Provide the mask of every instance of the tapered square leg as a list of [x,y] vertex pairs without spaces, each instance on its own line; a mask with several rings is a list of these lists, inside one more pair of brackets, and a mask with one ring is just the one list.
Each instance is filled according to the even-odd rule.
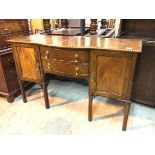
[[21,93],[23,100],[24,104],[25,103],[27,102],[26,95],[23,85],[23,81],[19,80],[20,90],[21,88]]
[[130,106],[130,102],[126,103],[125,102],[124,113],[123,123],[122,130],[125,131],[126,131],[127,121],[128,121],[128,117]]
[[89,94],[89,104],[88,108],[89,108],[88,116],[88,120],[91,121],[92,121],[92,110],[93,106],[92,108],[93,104],[93,95]]
[[46,109],[49,109],[50,108],[48,96],[47,85],[48,84],[42,84],[42,86],[44,94],[45,105]]

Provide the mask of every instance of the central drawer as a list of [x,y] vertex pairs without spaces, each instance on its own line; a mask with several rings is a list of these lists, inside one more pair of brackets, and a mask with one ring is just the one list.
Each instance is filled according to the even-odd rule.
[[83,63],[89,63],[89,52],[85,50],[81,51],[82,50],[66,49],[53,48],[51,47],[42,46],[40,47],[41,55],[42,59],[53,59],[58,60],[63,62],[64,61],[68,62]]
[[0,34],[4,35],[5,34],[13,33],[23,31],[28,31],[28,27],[27,20],[5,20],[4,22],[0,22]]
[[66,61],[65,63],[60,61],[52,60],[47,60],[43,59],[42,61],[43,65],[43,69],[45,73],[50,73],[58,75],[68,76],[73,77],[88,77],[89,71],[89,65],[88,63],[82,64],[71,63],[69,62],[67,63]]

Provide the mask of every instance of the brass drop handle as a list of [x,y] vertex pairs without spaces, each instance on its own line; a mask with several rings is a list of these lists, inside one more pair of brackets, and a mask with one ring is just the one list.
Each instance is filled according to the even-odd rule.
[[36,69],[38,72],[40,67],[38,62],[36,62]]
[[10,27],[11,26],[6,26],[8,27],[3,30],[8,31]]
[[48,59],[49,57],[49,51],[46,51],[46,55],[45,58]]
[[79,55],[77,54],[75,54],[75,62],[78,62],[79,58]]
[[49,70],[52,70],[51,64],[49,62],[47,66]]
[[79,74],[79,67],[76,67],[76,74],[74,75],[78,76]]
[[94,73],[92,73],[91,76],[91,81],[94,82],[96,78],[96,74]]

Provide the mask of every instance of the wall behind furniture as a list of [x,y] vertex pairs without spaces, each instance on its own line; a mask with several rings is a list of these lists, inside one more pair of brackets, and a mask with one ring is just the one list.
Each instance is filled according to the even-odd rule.
[[43,20],[41,19],[32,19],[31,22],[32,33],[34,34],[35,33],[35,29],[43,30],[44,29],[43,26]]

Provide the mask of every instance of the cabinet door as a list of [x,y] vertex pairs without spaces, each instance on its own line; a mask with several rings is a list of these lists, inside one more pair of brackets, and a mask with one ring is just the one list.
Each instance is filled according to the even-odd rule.
[[37,45],[23,44],[13,44],[13,51],[15,60],[18,73],[19,76],[21,80],[30,81],[40,83],[41,81],[41,66],[40,62],[39,47]]
[[108,96],[106,97],[118,98],[128,100],[130,99],[131,87],[133,75],[137,54],[128,53],[123,52],[103,51],[91,51],[90,73],[90,83],[89,81],[90,88],[90,92],[94,94],[95,95]]

